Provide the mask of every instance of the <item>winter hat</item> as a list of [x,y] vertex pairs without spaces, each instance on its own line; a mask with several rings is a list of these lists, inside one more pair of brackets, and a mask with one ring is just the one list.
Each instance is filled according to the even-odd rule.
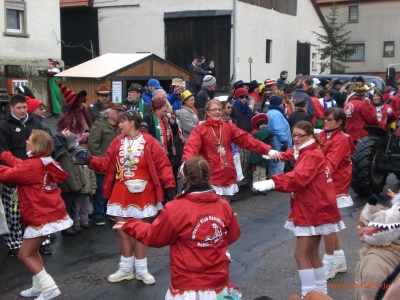
[[303,99],[301,99],[297,101],[296,102],[294,105],[296,107],[304,108],[307,104],[307,101]]
[[57,61],[55,60],[54,60],[51,58],[50,58],[47,60],[56,66],[61,64]]
[[142,86],[140,84],[136,83],[132,83],[128,89],[128,93],[130,91],[135,91],[141,93],[143,92]]
[[258,128],[261,124],[258,123],[268,124],[268,116],[264,113],[260,113],[251,118],[251,126],[254,128]]
[[107,84],[101,83],[103,84],[100,84],[98,88],[95,92],[95,94],[99,95],[100,94],[106,94],[106,95],[111,93],[111,91]]
[[382,96],[382,94],[380,90],[378,89],[380,88],[374,87],[374,93],[372,94]]
[[75,147],[76,145],[77,140],[77,136],[73,133],[69,133],[71,134],[66,138],[65,146],[66,145],[67,150],[69,150]]
[[342,85],[343,84],[339,79],[335,79],[333,83],[333,85],[337,85],[338,84]]
[[366,89],[365,85],[360,85],[362,86],[357,87],[355,91],[357,95],[361,96],[362,95],[368,90]]
[[276,80],[274,79],[267,79],[267,81],[266,79],[264,83],[265,85],[266,86],[270,86],[276,84]]
[[237,89],[236,89],[234,94],[234,98],[237,99],[243,96],[248,96],[248,91],[244,88],[239,88]]
[[180,99],[183,101],[181,102],[185,102],[191,95],[192,97],[192,93],[188,90],[186,90],[182,92],[180,96]]
[[329,85],[329,81],[325,79],[322,79],[320,82],[320,86],[325,87],[328,83]]
[[203,79],[203,86],[207,87],[211,86],[216,83],[216,78],[214,76],[210,75],[206,75]]
[[76,95],[73,91],[68,88],[63,84],[57,81],[57,85],[59,86],[62,93],[63,94],[66,101],[67,106],[71,106],[75,100],[76,99]]
[[43,102],[37,99],[33,99],[28,97],[26,97],[27,99],[27,109],[29,113],[33,113],[40,105],[43,105]]
[[282,103],[283,99],[279,96],[272,96],[270,99],[270,105],[274,105],[278,106]]

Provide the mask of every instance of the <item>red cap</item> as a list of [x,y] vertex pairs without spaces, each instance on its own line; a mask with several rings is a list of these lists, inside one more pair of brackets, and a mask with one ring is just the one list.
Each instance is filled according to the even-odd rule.
[[266,121],[268,125],[268,116],[264,113],[260,113],[251,118],[251,124],[253,128],[257,128],[257,123],[261,121],[262,120]]
[[28,97],[26,97],[27,101],[27,108],[29,113],[33,113],[40,105],[43,105],[43,102],[37,99],[33,99]]

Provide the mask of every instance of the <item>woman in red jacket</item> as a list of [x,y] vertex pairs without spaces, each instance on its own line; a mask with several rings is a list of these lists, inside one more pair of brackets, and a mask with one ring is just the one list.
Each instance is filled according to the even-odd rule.
[[113,229],[121,230],[146,245],[159,248],[170,245],[170,262],[171,283],[165,299],[181,300],[186,299],[214,299],[220,295],[231,293],[237,296],[238,291],[232,287],[229,278],[229,272],[228,259],[224,254],[230,244],[236,241],[239,237],[241,232],[235,216],[229,204],[215,193],[209,182],[210,178],[210,169],[207,162],[203,158],[193,157],[186,162],[183,168],[183,179],[186,184],[185,190],[173,201],[167,203],[161,213],[152,224],[146,223],[133,219],[126,222],[118,222]]
[[17,185],[18,196],[17,200],[20,210],[23,224],[25,228],[22,244],[19,252],[18,257],[33,275],[33,286],[19,294],[24,297],[35,297],[40,300],[54,298],[61,294],[52,277],[45,270],[39,250],[40,246],[49,234],[69,228],[73,223],[66,211],[65,205],[61,195],[61,191],[57,184],[65,180],[68,176],[50,156],[53,149],[53,139],[48,133],[42,130],[34,129],[26,143],[28,157],[25,161],[15,157],[8,151],[1,153],[0,160],[4,161],[8,166],[0,166],[0,182]]
[[[175,195],[175,182],[170,162],[160,143],[149,134],[138,130],[142,119],[139,113],[135,110],[119,113],[119,127],[122,135],[117,136],[110,145],[104,157],[78,157],[78,164],[88,164],[88,167],[96,172],[101,172],[105,173],[103,188],[103,198],[109,198],[107,209],[107,215],[114,216],[116,221],[124,221],[134,218],[146,221],[151,217],[156,215],[162,208],[162,202],[164,198],[164,187],[167,199],[172,199]],[[124,280],[131,280],[135,278],[146,284],[155,284],[155,279],[147,270],[147,247],[137,240],[127,235],[121,230],[117,230],[121,252],[121,256],[118,271],[108,277],[108,282],[118,282]],[[132,272],[135,267],[136,273]]]
[[[324,131],[318,134],[318,138],[323,145],[322,150],[325,156],[328,167],[334,183],[337,203],[338,208],[347,207],[353,205],[353,201],[349,193],[350,183],[351,185],[352,169],[351,155],[355,148],[353,140],[349,135],[345,133],[346,119],[346,114],[343,109],[337,108],[329,108],[325,114]],[[323,258],[327,280],[335,277],[336,273],[347,271],[346,259],[343,251],[340,246],[339,239],[337,232],[332,233],[324,236],[325,250],[324,260]]]
[[294,170],[285,174],[276,174],[269,180],[253,183],[253,188],[261,191],[275,189],[279,191],[292,193],[291,210],[285,228],[292,230],[297,238],[294,254],[297,264],[302,285],[302,292],[303,298],[309,291],[316,290],[327,294],[327,286],[323,263],[319,255],[319,246],[322,236],[341,230],[344,226],[336,202],[334,185],[322,151],[318,147],[318,141],[315,136],[312,124],[305,121],[300,121],[294,126],[292,135],[294,143],[294,147],[281,154],[283,160],[296,160]]

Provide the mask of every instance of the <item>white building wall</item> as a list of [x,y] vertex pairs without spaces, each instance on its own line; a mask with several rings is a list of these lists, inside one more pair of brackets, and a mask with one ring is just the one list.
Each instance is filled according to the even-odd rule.
[[[295,77],[296,63],[297,40],[315,45],[319,45],[312,31],[322,32],[322,24],[310,0],[298,0],[297,16],[292,16],[241,2],[236,0],[236,47],[235,58],[233,58],[234,49],[230,49],[231,61],[231,74],[235,69],[236,75],[233,80],[250,80],[250,74],[248,60],[251,56],[253,60],[252,69],[252,78],[262,82],[267,78],[278,78],[281,70],[285,69],[289,71],[289,80]],[[95,0],[94,7],[98,7],[100,55],[112,52],[124,53],[145,52],[151,52],[165,59],[164,22],[164,12],[202,10],[233,10],[233,0],[204,0],[200,2],[171,0],[146,0],[140,1],[122,0],[118,1],[118,5],[128,5],[124,7],[104,7],[111,4],[107,1]],[[271,63],[265,63],[266,39],[272,39],[272,46]],[[319,72],[319,65],[317,69],[310,72],[313,74]],[[233,40],[233,31],[231,37]]]
[[[385,72],[389,64],[400,63],[400,43],[398,43],[400,20],[398,16],[398,12],[400,8],[400,1],[387,1],[382,0],[378,1],[365,3],[354,3],[350,5],[359,5],[358,11],[359,15],[357,23],[348,23],[349,9],[349,5],[343,5],[338,5],[340,17],[340,22],[347,24],[343,31],[351,31],[349,42],[356,42],[365,43],[365,61],[349,61],[344,64],[350,68],[346,69],[346,73],[362,73]],[[395,52],[394,57],[383,57],[384,41],[395,41]],[[322,12],[326,17],[330,12],[330,6],[320,6]],[[400,69],[398,65],[396,68]]]
[[61,39],[60,28],[60,14],[59,1],[49,0],[41,0],[39,1],[26,1],[26,11],[27,33],[30,37],[23,37],[7,36],[3,34],[6,30],[5,17],[5,11],[4,0],[0,5],[0,32],[0,64],[32,65],[45,66],[49,65],[47,59],[50,58],[61,60],[61,44],[56,41]]

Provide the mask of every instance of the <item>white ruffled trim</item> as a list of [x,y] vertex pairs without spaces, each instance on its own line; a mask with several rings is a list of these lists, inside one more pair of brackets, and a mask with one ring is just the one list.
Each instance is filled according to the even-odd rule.
[[32,226],[29,226],[25,229],[23,238],[25,239],[34,238],[41,236],[46,236],[52,233],[56,232],[61,231],[70,227],[74,224],[71,218],[67,215],[66,217],[60,220],[44,224],[44,225],[39,228],[36,228]]
[[135,218],[139,219],[146,218],[154,216],[158,213],[159,210],[162,210],[163,206],[161,202],[157,202],[157,204],[155,205],[149,205],[142,210],[139,209],[135,206],[131,205],[124,209],[118,204],[116,203],[107,206],[107,215],[122,217],[131,218]]
[[232,196],[239,191],[237,184],[233,184],[229,186],[219,186],[211,185],[217,194],[221,196],[224,195],[228,196]]
[[338,232],[346,228],[346,227],[342,220],[336,223],[328,223],[317,226],[295,226],[292,221],[286,221],[284,228],[293,231],[294,235],[297,236],[306,236],[323,235],[327,235],[334,232]]
[[174,296],[171,294],[169,288],[166,295],[165,300],[210,300],[215,299],[219,296],[227,295],[228,293],[228,287],[226,287],[219,293],[218,294],[214,291],[212,290],[198,291],[189,290],[191,291],[186,291],[181,294]]
[[343,195],[336,198],[337,202],[337,207],[340,208],[348,207],[353,205],[354,204],[352,199],[350,195]]

